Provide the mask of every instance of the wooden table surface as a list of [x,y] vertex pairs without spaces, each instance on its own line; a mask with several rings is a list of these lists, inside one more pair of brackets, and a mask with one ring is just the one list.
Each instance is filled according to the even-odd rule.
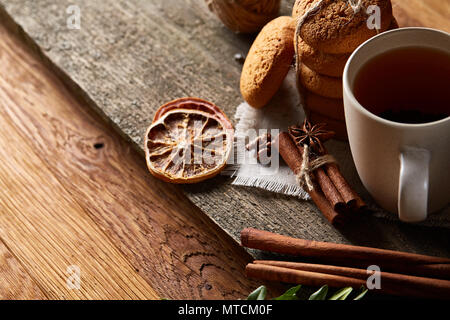
[[[267,224],[267,229],[312,239],[355,243],[432,254],[450,256],[450,238],[448,230],[393,224],[367,218],[357,222],[348,230],[335,230],[322,219],[311,204],[259,191],[248,191],[232,187],[227,179],[221,178],[183,190],[203,211],[188,201],[178,187],[162,183],[149,176],[139,149],[143,132],[157,107],[164,102],[180,96],[195,95],[218,102],[230,116],[241,100],[237,85],[241,66],[232,59],[233,54],[248,51],[252,37],[231,34],[206,9],[202,0],[185,1],[183,7],[175,0],[79,2],[84,13],[82,22],[87,26],[78,32],[64,28],[69,1],[0,0],[0,18],[0,149],[4,160],[0,165],[0,185],[3,191],[0,195],[0,298],[241,298],[259,284],[244,278],[243,267],[251,258],[227,233],[236,239],[241,228],[256,218],[263,222],[278,219],[277,223]],[[395,0],[393,5],[401,26],[422,25],[450,31],[450,2],[438,0]],[[67,288],[67,266],[80,266],[82,283],[80,291]],[[283,1],[283,12],[288,13],[292,1]]]
[[[185,197],[178,187],[160,182],[148,174],[144,159],[106,123],[72,95],[54,75],[0,24],[0,158],[0,284],[0,299],[156,299],[160,298],[183,299],[236,299],[244,297],[260,284],[246,279],[242,271],[251,257]],[[68,266],[79,266],[81,273],[80,291],[67,287]],[[280,292],[277,286],[271,286],[273,294]]]

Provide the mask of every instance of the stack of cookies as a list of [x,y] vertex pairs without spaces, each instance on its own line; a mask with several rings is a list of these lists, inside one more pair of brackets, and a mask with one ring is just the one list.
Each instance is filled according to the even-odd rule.
[[360,44],[379,33],[398,26],[392,14],[392,6],[390,0],[363,0],[359,1],[343,0],[297,0],[294,6],[292,16],[297,22],[297,36],[297,69],[299,80],[303,92],[305,111],[310,121],[314,123],[327,123],[329,128],[336,132],[337,138],[346,139],[346,133],[343,103],[342,77],[345,65],[351,54]]
[[296,58],[297,74],[307,116],[312,123],[326,123],[328,128],[336,132],[336,138],[343,139],[347,137],[344,117],[342,79],[344,67],[352,52],[361,44],[377,34],[398,26],[392,14],[392,6],[390,0],[297,0],[294,5],[292,17],[288,16],[279,17],[266,24],[255,40],[248,54],[242,70],[240,87],[243,98],[254,108],[262,108],[267,104],[278,90],[291,67],[292,61]]

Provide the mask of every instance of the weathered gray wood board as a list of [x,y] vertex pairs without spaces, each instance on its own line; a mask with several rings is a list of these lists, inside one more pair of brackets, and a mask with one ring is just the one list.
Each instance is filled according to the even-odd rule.
[[[158,106],[170,100],[185,96],[196,96],[213,101],[232,117],[241,99],[239,91],[240,64],[233,59],[236,53],[246,54],[251,44],[252,36],[236,35],[229,31],[209,12],[202,0],[106,0],[102,1],[82,0],[1,0],[0,19],[31,45],[42,57],[88,105],[98,111],[141,151],[144,132]],[[332,228],[311,203],[259,190],[231,186],[229,178],[219,177],[205,183],[184,187],[187,196],[220,226],[238,241],[240,230],[245,227],[254,227],[309,239],[366,245],[439,255],[450,256],[450,234],[448,230],[395,223],[368,216],[357,220],[340,230]],[[396,13],[401,25],[424,25],[449,30],[449,4],[434,0],[396,0]],[[78,31],[67,27],[67,7],[74,3],[81,9],[81,27]],[[289,14],[293,1],[283,1],[282,14]]]

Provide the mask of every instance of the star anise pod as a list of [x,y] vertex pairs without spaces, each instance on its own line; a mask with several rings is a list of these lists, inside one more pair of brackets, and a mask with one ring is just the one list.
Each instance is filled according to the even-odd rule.
[[298,126],[293,126],[289,127],[289,133],[290,135],[298,146],[302,146],[307,145],[317,154],[324,154],[324,148],[322,143],[328,140],[333,137],[336,133],[323,129],[327,125],[323,123],[313,125],[307,120],[305,120],[302,127]]

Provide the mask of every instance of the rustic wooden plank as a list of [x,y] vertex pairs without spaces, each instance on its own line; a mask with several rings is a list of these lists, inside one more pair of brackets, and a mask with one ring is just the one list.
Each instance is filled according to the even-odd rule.
[[[35,43],[34,47],[71,87],[85,98],[88,104],[114,123],[121,133],[130,139],[140,151],[144,131],[157,107],[164,102],[181,96],[192,95],[212,100],[222,107],[229,116],[233,115],[236,107],[241,101],[238,86],[241,66],[232,59],[235,53],[246,53],[251,43],[252,37],[233,34],[224,28],[206,8],[203,1],[197,0],[184,1],[182,5],[176,0],[159,0],[144,2],[137,0],[95,2],[83,0],[77,2],[82,12],[81,30],[71,30],[66,27],[66,9],[71,1],[62,0],[55,4],[49,0],[36,2],[23,0],[0,0],[6,10],[25,31],[15,30],[30,43]],[[208,182],[183,188],[189,198],[202,209],[218,224],[238,241],[240,229],[250,226],[310,239],[361,244],[449,256],[449,234],[444,230],[423,228],[366,217],[342,230],[333,229],[321,216],[312,204],[258,190],[232,187],[228,179],[220,177]],[[421,25],[440,28],[449,31],[448,12],[441,2],[433,0],[420,1],[396,0],[394,4],[401,25]],[[282,13],[288,13],[293,1],[284,1]]]
[[[46,163],[58,181],[77,203],[119,249],[137,272],[163,297],[174,299],[232,299],[243,298],[260,284],[246,279],[243,273],[245,265],[250,259],[249,255],[237,245],[184,196],[178,187],[165,184],[149,176],[143,158],[111,128],[78,102],[56,78],[19,43],[0,26],[0,98],[3,102],[0,121],[6,121],[13,133],[25,139],[34,153]],[[99,258],[94,252],[89,252],[86,258],[94,262]],[[4,232],[10,234],[18,227],[9,226]],[[21,251],[26,244],[17,243],[15,249]],[[271,286],[271,293],[279,293],[278,288]],[[55,279],[49,278],[47,288]],[[23,259],[35,259],[34,255]],[[34,261],[39,267],[41,261]],[[5,285],[2,280],[0,290]]]
[[[2,211],[0,218],[0,236],[9,249],[31,275],[49,298],[128,299],[158,298],[157,294],[135,270],[114,245],[86,214],[84,210],[57,179],[57,172],[38,156],[29,145],[35,134],[25,131],[26,125],[14,128],[14,122],[18,115],[12,112],[14,106],[37,108],[31,95],[22,95],[34,90],[44,95],[45,89],[39,81],[35,82],[26,71],[32,71],[36,64],[26,59],[11,61],[9,58],[19,53],[16,48],[7,46],[2,41],[0,60],[0,65],[4,68],[0,80],[0,156],[3,160],[0,164],[0,204]],[[81,274],[80,290],[67,287],[67,280],[70,276],[67,268],[72,265],[79,267]],[[19,286],[24,290],[29,286],[27,282],[14,284],[13,279],[7,277],[2,279],[2,287],[10,285]],[[13,74],[17,77],[16,82],[8,82],[3,76],[5,72]],[[23,85],[22,92],[16,90],[15,83]],[[3,26],[0,35],[5,33]],[[25,122],[34,120],[28,117]],[[46,115],[41,108],[40,113]],[[22,64],[27,64],[28,70]]]
[[0,300],[9,300],[13,299],[24,300],[33,300],[37,299],[41,300],[47,298],[35,281],[27,272],[2,241],[0,241],[0,277],[1,281],[0,290]]
[[402,27],[423,26],[442,30],[450,32],[450,1],[434,0],[393,0],[393,6],[394,14],[398,19]]
[[[3,160],[0,165],[0,171],[6,173],[0,177],[0,186],[3,191],[0,196],[0,204],[2,208],[2,214],[0,218],[0,236],[50,298],[86,298],[90,299],[157,298],[158,296],[150,286],[143,280],[114,246],[84,213],[82,208],[71,199],[70,195],[60,184],[47,164],[34,154],[24,138],[10,134],[15,129],[2,118],[0,134],[9,138],[0,140],[0,154]],[[66,282],[69,277],[68,266],[79,266],[81,273],[81,286],[79,290],[68,287]],[[9,99],[1,92],[1,107],[6,108],[5,100]],[[11,148],[12,144],[21,148]]]

